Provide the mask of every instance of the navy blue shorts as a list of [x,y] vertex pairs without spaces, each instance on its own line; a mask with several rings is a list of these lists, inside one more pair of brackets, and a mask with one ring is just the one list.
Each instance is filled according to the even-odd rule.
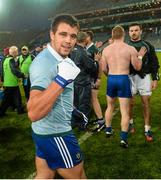
[[72,133],[70,133],[70,134],[58,137],[54,137],[52,136],[48,137],[37,135],[34,133],[32,133],[32,135],[36,148],[36,156],[46,160],[47,163],[50,168],[54,170],[60,168],[71,168],[82,162],[83,158],[82,151],[81,153],[80,147],[76,138],[74,134]]
[[132,97],[131,88],[131,82],[128,75],[108,75],[107,84],[107,93],[105,93],[109,96],[113,98],[115,97],[130,98]]

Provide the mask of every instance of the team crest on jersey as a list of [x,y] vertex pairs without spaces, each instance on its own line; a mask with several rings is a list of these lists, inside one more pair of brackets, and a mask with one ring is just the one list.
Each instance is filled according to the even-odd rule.
[[78,160],[81,158],[81,154],[79,153],[78,154],[77,152],[76,157]]

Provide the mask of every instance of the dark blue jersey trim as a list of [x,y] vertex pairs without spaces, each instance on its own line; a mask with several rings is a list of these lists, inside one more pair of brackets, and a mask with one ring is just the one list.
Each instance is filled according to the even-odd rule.
[[46,89],[44,87],[38,86],[33,86],[29,89],[32,90],[37,90],[44,91]]

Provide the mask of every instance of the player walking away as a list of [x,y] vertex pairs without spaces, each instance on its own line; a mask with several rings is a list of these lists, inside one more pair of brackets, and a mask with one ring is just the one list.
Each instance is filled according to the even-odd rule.
[[[137,71],[141,68],[142,62],[137,56],[138,56],[138,54],[136,50],[132,47],[125,43],[124,42],[124,38],[125,34],[124,30],[121,26],[117,26],[112,29],[112,38],[114,42],[103,50],[102,59],[102,66],[103,72],[107,75],[108,73],[107,86],[107,103],[108,105],[105,113],[106,127],[105,131],[107,136],[108,137],[112,135],[113,134],[112,127],[112,117],[114,109],[114,105],[117,96],[119,99],[120,108],[121,114],[121,130],[120,139],[121,137],[120,145],[123,147],[127,148],[128,146],[127,137],[128,139],[129,118],[130,120],[129,114],[130,98],[132,97],[131,90],[131,86],[129,76],[129,72],[130,62]],[[145,53],[146,49],[142,48],[139,53],[139,56],[143,56]]]

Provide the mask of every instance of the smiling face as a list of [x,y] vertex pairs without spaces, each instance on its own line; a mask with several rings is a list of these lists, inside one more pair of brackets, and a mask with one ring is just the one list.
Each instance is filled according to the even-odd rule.
[[78,29],[78,27],[76,26],[73,27],[66,23],[63,22],[59,24],[56,31],[55,32],[51,31],[50,30],[51,45],[61,56],[65,58],[66,57],[68,56],[75,44],[77,39]]
[[132,25],[129,29],[129,35],[132,41],[137,41],[141,39],[142,32],[141,28],[137,25],[133,26]]

